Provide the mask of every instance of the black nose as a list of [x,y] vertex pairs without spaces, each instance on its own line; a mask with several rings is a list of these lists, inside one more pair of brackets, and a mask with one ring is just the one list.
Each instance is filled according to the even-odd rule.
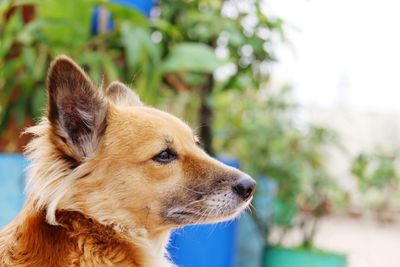
[[233,189],[243,200],[247,200],[252,196],[254,192],[256,187],[256,183],[252,178],[248,177],[243,177],[245,178],[240,178],[233,187]]

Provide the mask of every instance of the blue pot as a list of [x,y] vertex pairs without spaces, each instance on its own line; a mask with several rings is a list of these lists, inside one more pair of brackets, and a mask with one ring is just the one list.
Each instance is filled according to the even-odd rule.
[[[155,6],[156,2],[155,0],[110,0],[110,2],[118,4],[123,6],[129,8],[139,11],[143,16],[150,17],[151,10]],[[92,34],[97,34],[101,31],[100,28],[100,19],[106,19],[107,21],[106,25],[104,30],[108,31],[112,31],[114,27],[114,22],[112,18],[108,16],[111,14],[101,13],[100,11],[101,9],[98,5],[93,11],[91,22],[91,28],[90,30]],[[107,16],[106,18],[101,16]]]
[[144,15],[148,17],[150,16],[151,9],[152,9],[156,2],[155,0],[111,0],[111,2],[120,4],[137,10]]
[[231,267],[235,266],[235,256],[237,240],[236,236],[237,230],[237,221],[231,221],[215,225],[204,225],[188,226],[174,231],[171,237],[171,241],[169,247],[169,251],[172,261],[176,264],[181,267]]
[[25,158],[21,155],[17,154],[0,154],[0,223],[0,228],[4,227],[8,223],[15,217],[22,207],[24,200],[24,170],[27,166],[27,162]]

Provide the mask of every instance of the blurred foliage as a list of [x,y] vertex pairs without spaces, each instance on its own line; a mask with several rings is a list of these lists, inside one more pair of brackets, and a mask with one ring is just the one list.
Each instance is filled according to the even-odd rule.
[[[166,52],[170,46],[176,48],[175,60],[180,63],[185,62],[189,64],[197,64],[208,63],[207,70],[212,71],[219,67],[221,62],[232,63],[236,66],[236,73],[230,75],[218,86],[223,89],[235,89],[242,90],[246,88],[258,89],[263,81],[267,80],[269,73],[263,73],[260,67],[261,63],[273,61],[274,40],[283,38],[283,22],[280,18],[268,17],[262,11],[259,1],[241,1],[187,0],[178,2],[171,0],[165,0],[159,2],[160,17],[154,20],[154,25],[162,34],[163,38],[162,42]],[[191,47],[174,47],[183,41],[204,44],[200,46]],[[217,54],[219,62],[212,58],[207,49]],[[193,70],[199,72],[204,71],[196,66]],[[190,57],[195,62],[191,62],[186,57]],[[188,86],[196,85],[189,82]]]
[[[256,194],[256,211],[252,214],[267,244],[270,228],[274,227],[280,230],[281,234],[280,242],[284,238],[287,231],[296,226],[300,227],[303,233],[303,246],[310,247],[320,218],[330,212],[332,206],[340,197],[341,193],[339,188],[327,173],[324,164],[326,160],[325,153],[326,146],[337,146],[337,138],[335,133],[328,129],[314,125],[298,124],[296,118],[296,106],[289,99],[289,90],[285,89],[275,92],[268,89],[255,92],[249,89],[245,93],[229,92],[218,97],[218,114],[216,122],[217,134],[217,147],[221,150],[238,157],[243,169],[259,180],[258,184],[262,185],[265,179],[275,181],[277,185],[276,199],[268,209],[273,209],[272,218],[264,217],[265,207],[257,211],[257,199],[269,197],[261,189]],[[235,109],[228,109],[233,105]]]
[[[81,64],[97,84],[107,84],[111,81],[117,79],[132,85],[147,104],[160,104],[166,95],[171,95],[165,88],[171,88],[175,92],[190,91],[198,104],[197,124],[206,125],[200,128],[200,135],[204,135],[207,151],[212,151],[212,102],[211,97],[215,88],[225,90],[250,88],[257,89],[268,78],[267,63],[273,61],[273,40],[282,35],[282,20],[268,17],[262,11],[258,1],[237,1],[186,0],[177,2],[170,0],[159,1],[153,16],[149,19],[132,9],[102,0],[70,1],[40,0],[1,0],[0,5],[0,134],[16,121],[17,129],[22,128],[41,115],[45,100],[45,77],[47,68],[51,60],[58,54],[66,54]],[[92,36],[90,29],[92,12],[96,6],[102,6],[110,12],[115,26],[113,31]],[[212,74],[229,64],[235,70],[216,82]],[[33,7],[31,20],[26,21],[23,12],[26,7]],[[15,145],[8,150],[16,150]]]
[[[39,1],[1,1],[0,17],[2,21],[0,27],[1,38],[0,51],[0,133],[4,133],[15,121],[18,129],[28,125],[30,120],[39,118],[45,105],[45,90],[46,72],[51,60],[60,54],[66,54],[73,58],[88,71],[95,83],[107,83],[117,78],[130,83],[134,77],[135,72],[145,73],[135,78],[135,86],[145,92],[144,97],[148,102],[152,95],[158,95],[158,83],[160,79],[157,74],[158,68],[153,68],[152,65],[159,65],[160,61],[157,45],[151,42],[149,23],[138,12],[108,3],[102,3],[117,13],[116,17],[130,18],[122,23],[118,23],[115,32],[94,36],[90,34],[90,27],[92,12],[99,1],[80,1],[78,9],[76,1],[53,1],[49,0]],[[141,56],[129,57],[132,42],[137,46],[134,54]],[[11,135],[18,139],[18,131],[13,127]],[[19,150],[11,143],[6,150]],[[144,22],[139,26],[133,25],[138,21]],[[27,22],[25,15],[32,17]],[[152,89],[144,90],[145,86]],[[135,66],[141,66],[145,66],[140,69]],[[24,14],[27,8],[28,14]],[[127,41],[128,37],[132,39]]]
[[[207,150],[212,153],[214,145],[218,152],[225,152],[238,157],[246,171],[259,178],[267,176],[279,184],[272,223],[266,222],[253,214],[266,241],[269,227],[280,226],[283,233],[300,222],[295,220],[302,211],[312,215],[310,219],[300,223],[305,230],[305,244],[311,242],[315,227],[310,230],[305,225],[312,224],[329,210],[329,204],[336,189],[324,169],[324,146],[336,143],[336,136],[329,130],[318,126],[300,125],[295,124],[295,105],[288,100],[287,89],[274,93],[264,89],[269,80],[269,67],[275,61],[274,50],[284,39],[283,20],[268,16],[258,0],[227,0],[223,1],[207,0],[160,0],[150,19],[132,9],[103,0],[74,1],[38,0],[0,0],[0,133],[6,132],[11,124],[16,124],[9,136],[18,137],[14,130],[29,125],[33,119],[40,117],[45,104],[45,79],[47,68],[54,57],[60,54],[66,54],[71,57],[87,71],[96,84],[106,84],[117,79],[129,84],[136,89],[146,103],[156,105],[182,115],[198,128]],[[114,21],[114,30],[93,36],[90,31],[92,12],[98,5],[109,11]],[[26,6],[34,8],[32,18],[27,22],[23,11]],[[214,131],[217,136],[214,144],[212,135]],[[18,150],[13,145],[7,150]]]
[[234,90],[241,91],[248,88],[256,90],[268,81],[269,73],[266,67],[274,61],[273,51],[275,43],[283,40],[283,22],[280,18],[269,17],[263,12],[259,1],[247,0],[232,0],[226,1],[204,0],[186,0],[177,2],[172,0],[164,0],[159,2],[160,17],[154,20],[154,27],[161,33],[162,39],[163,53],[170,51],[170,56],[163,64],[167,71],[175,71],[175,75],[166,77],[167,84],[181,91],[191,91],[194,98],[199,99],[197,108],[198,112],[197,125],[200,125],[199,134],[207,151],[213,155],[213,112],[214,108],[213,97],[217,91]]
[[400,168],[400,156],[398,152],[380,151],[376,151],[372,153],[361,153],[355,157],[352,166],[352,174],[356,177],[358,188],[362,194],[362,197],[365,204],[364,210],[371,210],[376,213],[377,218],[382,221],[392,220],[390,214],[400,211]]

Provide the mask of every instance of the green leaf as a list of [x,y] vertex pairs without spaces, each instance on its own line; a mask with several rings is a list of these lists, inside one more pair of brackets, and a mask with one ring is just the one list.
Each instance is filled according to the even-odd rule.
[[146,30],[140,27],[136,27],[128,22],[124,22],[121,27],[121,33],[122,43],[125,49],[126,56],[126,60],[130,69],[133,70],[139,65],[145,51],[143,45],[144,41],[143,41],[146,37]]
[[34,92],[32,102],[32,112],[33,116],[35,119],[38,118],[43,115],[43,110],[45,106],[46,100],[46,93],[44,89],[39,89]]
[[22,55],[21,55],[24,60],[25,65],[28,69],[29,72],[32,73],[35,71],[36,58],[37,56],[35,50],[31,47],[25,47],[22,51]]
[[13,112],[14,112],[16,118],[16,122],[18,127],[22,127],[24,123],[27,116],[27,110],[28,96],[26,95],[22,95],[17,103],[15,104]]
[[95,3],[92,1],[59,1],[43,0],[43,4],[39,5],[38,6],[39,23],[41,23],[44,36],[44,41],[53,46],[68,47],[68,48],[81,47],[86,45],[87,41],[90,37],[90,30],[91,17]]
[[113,81],[114,80],[118,80],[118,69],[116,65],[113,62],[112,58],[107,54],[105,54],[102,58],[102,66],[104,70],[105,74],[108,79],[109,80]]
[[179,28],[178,26],[173,24],[166,20],[162,19],[159,19],[155,18],[153,22],[153,26],[160,31],[164,32],[165,33],[175,39],[180,39],[182,38],[182,34],[179,30]]
[[12,59],[5,64],[0,70],[0,81],[3,79],[8,80],[6,79],[13,75],[14,75],[17,69],[21,68],[23,66],[23,62],[22,58],[14,58],[16,59]]
[[173,47],[169,55],[164,62],[162,66],[162,70],[166,73],[170,73],[183,71],[187,71],[205,73],[211,73],[219,67],[223,65],[224,62],[220,60],[216,57],[212,48],[204,44],[198,43],[181,43]]
[[15,41],[17,33],[23,28],[23,24],[21,12],[17,11],[9,18],[8,22],[3,25],[0,24],[0,62],[9,52],[12,46]]

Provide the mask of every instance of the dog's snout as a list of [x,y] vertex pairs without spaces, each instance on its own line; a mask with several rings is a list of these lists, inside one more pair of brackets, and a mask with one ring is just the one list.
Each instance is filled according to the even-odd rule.
[[248,177],[242,177],[233,185],[233,189],[236,194],[245,201],[247,200],[253,195],[256,188],[256,183],[252,178]]

